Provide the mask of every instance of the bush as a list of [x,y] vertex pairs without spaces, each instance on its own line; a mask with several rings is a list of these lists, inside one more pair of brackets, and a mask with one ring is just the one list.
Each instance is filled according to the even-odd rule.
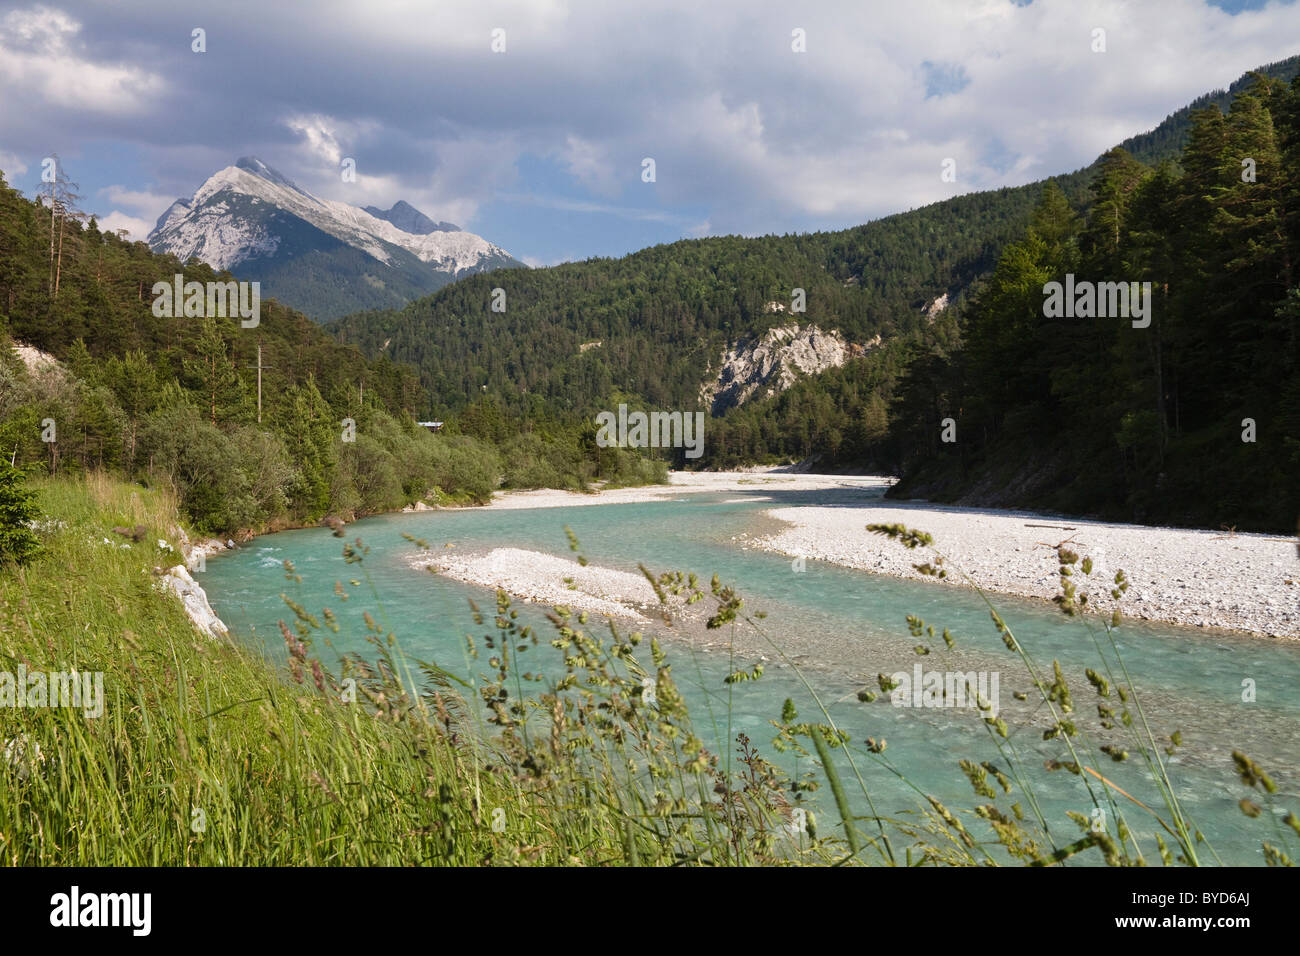
[[204,533],[227,532],[253,526],[260,515],[244,467],[249,464],[234,443],[220,430],[204,421],[191,405],[181,403],[168,406],[146,417],[140,431],[140,443],[154,473],[160,473],[176,492],[185,511],[191,516],[197,530]]
[[420,460],[427,463],[428,473],[432,486],[449,496],[480,502],[488,501],[497,487],[502,470],[501,457],[494,447],[483,442],[466,436],[431,435],[417,445]]

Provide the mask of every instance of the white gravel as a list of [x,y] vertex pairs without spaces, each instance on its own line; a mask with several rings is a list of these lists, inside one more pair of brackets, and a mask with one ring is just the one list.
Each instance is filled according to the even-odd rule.
[[[668,485],[609,490],[591,494],[546,490],[498,494],[487,509],[539,508],[667,500],[689,493],[745,493],[735,501],[761,500],[770,493],[827,491],[835,506],[777,507],[764,512],[790,526],[766,537],[743,536],[745,545],[876,573],[935,582],[912,568],[931,556],[865,530],[869,523],[899,523],[930,533],[948,562],[949,576],[941,584],[977,586],[996,592],[1048,599],[1060,592],[1055,545],[1068,539],[1070,548],[1096,565],[1091,579],[1076,571],[1076,586],[1089,595],[1089,604],[1108,615],[1113,604],[1109,592],[1115,569],[1124,569],[1131,584],[1120,605],[1126,616],[1174,624],[1231,629],[1278,637],[1300,638],[1300,562],[1294,537],[1113,524],[1032,513],[937,505],[925,502],[863,500],[857,491],[879,490],[891,483],[889,478],[753,471],[712,473],[673,472]],[[652,591],[640,576],[610,569],[580,568],[575,562],[519,549],[499,549],[477,557],[423,559],[457,580],[503,589],[531,600],[631,618],[656,605]],[[569,590],[563,577],[574,577],[580,590]]]
[[540,552],[514,548],[497,548],[483,554],[418,556],[411,560],[411,567],[426,568],[463,582],[504,590],[517,597],[549,606],[559,606],[642,622],[650,620],[640,611],[658,608],[658,599],[648,581],[639,574],[590,565],[584,567],[576,562]]
[[1065,540],[1081,559],[1091,555],[1095,567],[1091,579],[1075,571],[1075,584],[1106,614],[1115,605],[1108,594],[1116,569],[1123,569],[1132,583],[1120,606],[1127,616],[1184,625],[1219,627],[1281,637],[1300,638],[1300,565],[1295,538],[1105,523],[1024,513],[912,503],[874,504],[861,506],[776,508],[765,513],[791,526],[756,543],[768,550],[900,577],[936,581],[912,568],[931,559],[928,549],[909,550],[894,540],[864,530],[867,524],[901,524],[932,534],[935,549],[946,558],[949,575],[942,583],[965,584],[1022,596],[1050,598],[1060,590],[1055,545]]
[[748,472],[669,472],[669,484],[602,490],[587,494],[553,489],[497,492],[491,503],[480,507],[493,510],[563,507],[671,500],[683,494],[700,493],[780,491],[810,491],[859,487],[877,487],[891,479],[876,477],[818,475],[767,470]]

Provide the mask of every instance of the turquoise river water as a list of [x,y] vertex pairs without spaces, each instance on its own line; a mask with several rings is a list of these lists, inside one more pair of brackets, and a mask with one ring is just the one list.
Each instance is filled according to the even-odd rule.
[[[745,547],[746,538],[775,526],[761,512],[776,506],[844,504],[846,523],[855,521],[850,506],[880,492],[847,487],[839,491],[690,494],[669,501],[517,510],[450,510],[380,516],[347,527],[348,541],[360,537],[370,549],[364,565],[375,591],[346,585],[361,574],[342,560],[342,541],[325,528],[279,532],[209,560],[200,579],[214,608],[238,638],[282,663],[286,656],[276,621],[291,618],[282,591],[317,614],[327,606],[338,616],[342,631],[329,636],[335,652],[367,652],[361,613],[368,610],[394,631],[405,654],[472,678],[487,670],[486,662],[466,660],[465,635],[486,633],[472,622],[469,599],[490,611],[492,592],[408,567],[418,550],[403,534],[426,540],[435,552],[450,543],[460,552],[508,546],[570,556],[564,527],[573,528],[590,563],[635,572],[640,561],[655,571],[696,571],[706,583],[714,573],[745,596],[745,611],[766,611],[762,636],[746,628],[736,635],[735,667],[767,658],[763,679],[726,687],[728,633],[645,625],[634,628],[660,636],[707,747],[725,753],[727,698],[731,694],[731,733],[744,732],[780,767],[795,770],[794,758],[768,747],[785,698],[793,698],[804,721],[820,719],[808,692],[782,658],[795,662],[840,727],[848,733],[878,811],[888,816],[917,809],[918,794],[868,758],[862,743],[868,735],[889,741],[885,756],[916,785],[955,810],[980,804],[956,763],[963,758],[1003,763],[973,709],[894,707],[887,696],[861,704],[855,692],[875,685],[876,673],[911,672],[918,661],[928,670],[997,672],[1000,707],[1039,791],[1041,805],[1059,845],[1078,838],[1066,810],[1089,814],[1091,806],[1078,776],[1042,769],[1044,760],[1068,758],[1060,742],[1042,740],[1044,721],[1023,666],[1002,644],[980,595],[967,589],[864,573],[809,560],[803,573],[794,572],[790,558]],[[1296,771],[1300,760],[1300,642],[1126,621],[1117,633],[1122,657],[1158,738],[1179,730],[1184,745],[1166,760],[1184,810],[1225,864],[1259,864],[1261,839],[1288,846],[1269,814],[1248,820],[1236,805],[1249,792],[1234,774],[1231,751],[1240,748],[1272,772],[1280,787],[1278,805],[1300,811]],[[1094,635],[1106,643],[1099,619],[1067,619],[1047,602],[989,595],[1030,655],[1047,668],[1058,658],[1071,687],[1078,721],[1099,742],[1125,742],[1118,731],[1102,731],[1095,716],[1096,696],[1082,674],[1086,666],[1101,670]],[[1167,817],[1151,776],[1136,753],[1121,764],[1100,756],[1087,761],[1115,784]],[[904,618],[910,613],[953,633],[956,650],[918,658]],[[1148,813],[1120,798],[1121,808],[1150,860],[1159,861],[1151,835],[1158,825]],[[522,604],[525,620],[549,629],[538,608]],[[543,642],[528,667],[559,654]],[[286,582],[283,561],[291,560],[303,582]],[[1245,679],[1255,681],[1256,700],[1242,701]],[[333,591],[340,580],[352,598],[344,604]],[[831,822],[818,794],[819,820]],[[320,637],[314,651],[331,662]],[[1012,693],[1030,693],[1029,702],[1019,703]],[[1004,810],[1019,794],[998,800]]]

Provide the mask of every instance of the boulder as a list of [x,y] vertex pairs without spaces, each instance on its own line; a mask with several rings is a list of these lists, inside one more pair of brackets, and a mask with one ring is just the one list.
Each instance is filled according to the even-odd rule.
[[194,580],[185,566],[178,564],[162,572],[162,581],[179,597],[187,615],[201,633],[213,639],[220,639],[228,636],[228,629],[211,608],[205,592]]

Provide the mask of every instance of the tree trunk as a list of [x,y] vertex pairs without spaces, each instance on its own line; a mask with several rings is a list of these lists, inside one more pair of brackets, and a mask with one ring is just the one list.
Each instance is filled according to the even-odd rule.
[[54,287],[53,278],[55,250],[55,229],[56,203],[54,195],[54,187],[51,185],[51,215],[50,238],[50,272],[49,291],[52,296]]
[[61,270],[61,259],[64,231],[64,227],[66,220],[66,215],[60,217],[59,222],[59,233],[58,252],[56,265],[53,295],[57,297],[59,289]]

